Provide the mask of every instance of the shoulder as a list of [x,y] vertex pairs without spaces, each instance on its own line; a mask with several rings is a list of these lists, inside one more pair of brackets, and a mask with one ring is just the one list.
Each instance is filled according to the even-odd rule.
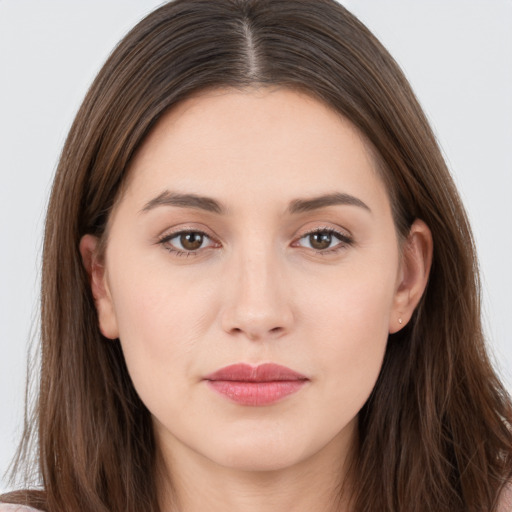
[[[501,494],[498,507],[497,512],[512,512],[512,482],[509,482],[504,488]],[[0,508],[0,512],[2,512],[1,510]]]
[[21,505],[11,504],[0,503],[0,512],[40,512],[35,509],[30,507],[29,507]]

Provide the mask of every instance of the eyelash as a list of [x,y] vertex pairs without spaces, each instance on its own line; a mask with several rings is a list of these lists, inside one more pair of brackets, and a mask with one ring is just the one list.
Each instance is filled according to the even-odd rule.
[[[299,241],[313,234],[324,233],[333,236],[338,239],[340,243],[333,247],[322,250],[313,249],[315,253],[323,256],[326,255],[336,253],[348,246],[354,245],[352,238],[341,232],[332,228],[325,227],[313,229],[303,234],[298,240]],[[199,230],[182,230],[162,237],[158,241],[166,250],[176,256],[181,257],[197,256],[200,249],[193,251],[180,250],[168,245],[171,240],[185,234],[198,234],[211,240],[216,243],[214,239],[204,232]]]
[[344,249],[349,246],[353,245],[353,239],[349,236],[333,228],[325,227],[317,228],[310,230],[303,234],[298,240],[301,240],[313,234],[321,233],[325,233],[329,235],[333,236],[338,239],[339,243],[333,247],[322,250],[313,249],[317,254],[324,255],[333,254],[338,252]]
[[177,256],[181,257],[186,256],[197,256],[199,249],[195,251],[190,251],[182,250],[174,248],[168,244],[171,240],[185,234],[198,234],[202,236],[215,242],[215,240],[203,231],[199,230],[186,229],[169,234],[164,236],[158,240],[158,243],[162,245],[167,251]]

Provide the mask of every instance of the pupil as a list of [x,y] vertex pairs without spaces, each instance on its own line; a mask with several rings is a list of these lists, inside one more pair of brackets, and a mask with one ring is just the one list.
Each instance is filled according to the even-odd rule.
[[203,240],[203,235],[199,233],[188,233],[180,235],[180,241],[183,247],[187,250],[194,250],[200,248],[202,244]]
[[330,233],[322,232],[324,233],[314,233],[310,235],[310,242],[312,247],[316,249],[325,249],[329,247],[332,241],[332,237]]

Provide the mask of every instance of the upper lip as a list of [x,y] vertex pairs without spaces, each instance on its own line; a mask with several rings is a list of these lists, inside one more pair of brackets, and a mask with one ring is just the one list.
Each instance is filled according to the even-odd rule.
[[291,380],[307,380],[307,377],[284,366],[272,363],[267,363],[257,366],[253,366],[244,363],[240,363],[227,366],[216,371],[206,376],[204,380],[212,380],[252,382],[290,381]]

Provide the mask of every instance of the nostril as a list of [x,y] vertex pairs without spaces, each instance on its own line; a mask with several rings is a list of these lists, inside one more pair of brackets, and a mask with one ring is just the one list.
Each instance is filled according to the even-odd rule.
[[[245,333],[250,339],[254,340],[261,339],[265,337],[264,331],[259,331],[258,329],[254,330],[249,328],[247,329],[235,327],[230,332],[237,335],[241,333]],[[280,326],[269,329],[266,334],[274,337],[275,335],[279,335],[284,332],[284,328]]]

